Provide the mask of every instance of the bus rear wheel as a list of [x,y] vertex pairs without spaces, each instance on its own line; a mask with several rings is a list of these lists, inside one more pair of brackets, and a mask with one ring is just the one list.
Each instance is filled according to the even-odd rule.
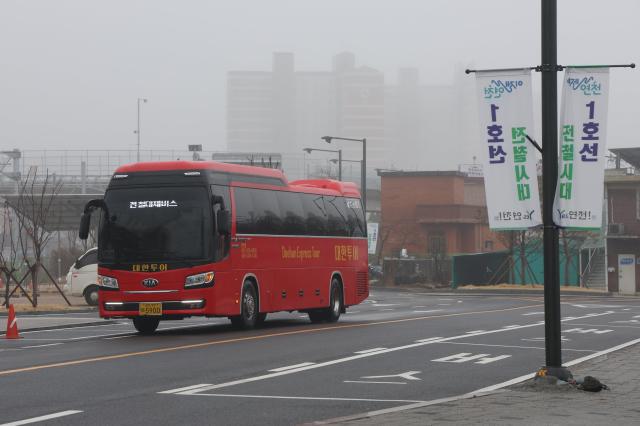
[[338,321],[339,318],[343,309],[343,304],[341,286],[337,278],[333,278],[330,293],[330,303],[328,308],[310,311],[308,313],[311,323],[328,322],[332,323]]
[[160,319],[156,318],[149,318],[139,317],[137,318],[133,318],[133,324],[137,331],[141,334],[150,335],[148,334],[153,334],[156,330],[159,324]]
[[239,329],[250,329],[255,327],[258,321],[259,312],[258,311],[258,302],[255,288],[250,281],[245,281],[242,292],[241,303],[241,311],[239,316],[235,316],[229,317],[233,326]]

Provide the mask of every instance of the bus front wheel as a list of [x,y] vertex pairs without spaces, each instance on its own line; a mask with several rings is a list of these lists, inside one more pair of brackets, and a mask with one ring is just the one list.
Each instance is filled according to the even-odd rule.
[[141,334],[149,335],[154,333],[158,326],[160,320],[157,318],[150,318],[138,317],[133,319],[133,324],[137,331]]
[[233,326],[240,329],[250,329],[255,327],[258,321],[259,312],[258,311],[258,302],[255,288],[250,281],[245,281],[242,292],[241,303],[241,311],[239,316],[235,316],[229,317]]

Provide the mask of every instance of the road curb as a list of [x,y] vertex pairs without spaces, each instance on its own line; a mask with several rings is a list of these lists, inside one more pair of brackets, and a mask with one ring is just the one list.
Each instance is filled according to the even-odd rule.
[[[19,332],[26,332],[39,331],[52,330],[72,328],[76,328],[95,325],[104,325],[115,324],[119,322],[115,320],[104,320],[102,321],[97,321],[82,323],[66,324],[62,324],[55,326],[38,327],[30,328],[24,328],[19,330]],[[0,332],[0,337],[4,336],[7,332]]]
[[[405,286],[389,287],[379,286],[373,287],[372,285],[371,290],[386,290],[429,293],[453,295],[544,295],[544,289],[529,289],[531,290],[521,289],[491,288],[484,289],[480,288],[474,289],[453,289],[449,287],[437,288],[432,288],[416,286]],[[600,292],[586,291],[562,291],[562,288],[560,291],[561,296],[569,296],[573,295],[582,296],[593,296],[626,297],[633,298],[638,296],[630,296],[620,295],[607,291]]]
[[[23,314],[32,315],[40,315],[63,314],[69,314],[88,313],[97,312],[97,308],[80,308],[82,309],[64,310],[60,310],[38,311],[17,311],[16,314],[18,317]],[[8,312],[0,312],[0,317],[6,317],[8,314]]]

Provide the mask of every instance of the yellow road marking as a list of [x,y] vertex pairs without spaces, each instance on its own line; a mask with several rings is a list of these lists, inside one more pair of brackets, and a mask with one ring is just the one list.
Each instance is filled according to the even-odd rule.
[[46,369],[119,359],[182,350],[206,347],[221,344],[263,339],[274,337],[341,329],[373,326],[438,318],[510,311],[515,310],[536,308],[544,305],[540,304],[526,306],[484,311],[428,316],[391,320],[360,324],[348,324],[319,328],[300,330],[262,335],[212,341],[157,349],[105,356],[33,366],[0,371],[0,376]]

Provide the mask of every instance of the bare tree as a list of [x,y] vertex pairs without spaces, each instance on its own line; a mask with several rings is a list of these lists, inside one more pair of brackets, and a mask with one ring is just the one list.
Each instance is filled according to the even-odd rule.
[[61,187],[61,181],[56,182],[55,177],[47,173],[39,179],[35,167],[29,171],[25,180],[21,182],[15,210],[17,216],[26,232],[20,233],[19,238],[21,252],[30,274],[33,287],[32,305],[37,308],[38,300],[38,274],[41,268],[43,270],[65,300],[70,304],[56,281],[42,263],[42,252],[52,236],[50,229],[56,219],[52,214],[52,205]]
[[[26,290],[22,287],[22,283],[27,276],[17,280],[16,276],[23,262],[19,254],[19,236],[24,232],[22,221],[18,220],[14,211],[10,209],[8,203],[5,201],[2,212],[2,234],[0,237],[0,271],[5,283],[4,306],[9,307],[11,296],[19,289],[28,299],[33,305],[33,301]],[[13,291],[9,291],[12,280],[16,285]]]

